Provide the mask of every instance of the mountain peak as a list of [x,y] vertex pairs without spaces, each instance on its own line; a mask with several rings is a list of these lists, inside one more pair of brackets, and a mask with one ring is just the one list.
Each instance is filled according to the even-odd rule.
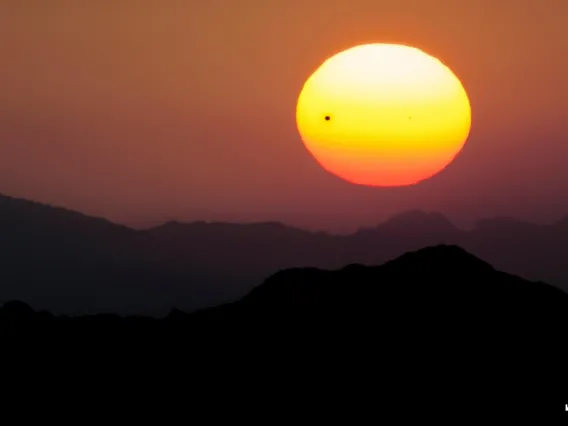
[[430,269],[438,269],[442,271],[456,271],[462,268],[467,268],[468,271],[476,270],[491,271],[495,269],[488,263],[473,255],[461,247],[456,245],[446,244],[438,244],[440,245],[431,246],[406,253],[393,260],[384,265],[403,264],[412,264],[417,267],[420,266],[426,266]]
[[528,281],[495,269],[489,264],[456,245],[437,245],[410,252],[377,266],[352,265],[338,270],[327,270],[312,268],[299,268],[284,270],[270,277],[241,300],[241,308],[266,318],[285,319],[299,318],[305,320],[326,318],[325,323],[334,319],[341,321],[357,318],[364,320],[359,325],[385,320],[395,315],[402,323],[413,317],[421,327],[421,321],[432,321],[428,328],[435,326],[454,326],[447,318],[460,318],[474,325],[482,311],[487,325],[490,330],[494,325],[491,319],[506,318],[514,314],[522,318],[534,318],[534,314],[526,315],[527,309],[541,310],[543,317],[548,311],[564,316],[568,295],[553,287],[541,283]]

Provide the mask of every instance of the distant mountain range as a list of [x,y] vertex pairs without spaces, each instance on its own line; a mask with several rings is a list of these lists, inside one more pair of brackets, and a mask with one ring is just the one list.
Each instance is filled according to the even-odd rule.
[[493,265],[496,269],[528,279],[544,281],[562,289],[568,289],[568,217],[551,225],[537,225],[506,218],[498,218],[481,221],[470,231],[458,229],[441,214],[412,211],[398,215],[375,227],[362,229],[350,235],[334,235],[303,230],[277,223],[240,224],[195,222],[187,224],[172,222],[147,230],[137,230],[64,209],[0,195],[0,303],[11,300],[21,300],[36,309],[71,314],[106,312],[164,315],[174,308],[191,311],[240,299],[276,272],[292,268],[339,269],[350,264],[381,265],[408,252],[435,245],[455,245]]

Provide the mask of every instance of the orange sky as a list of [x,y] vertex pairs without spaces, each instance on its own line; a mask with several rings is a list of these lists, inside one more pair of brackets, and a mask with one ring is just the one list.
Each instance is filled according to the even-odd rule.
[[[303,226],[341,230],[377,222],[400,210],[419,208],[442,211],[458,223],[493,215],[508,215],[538,221],[552,221],[568,212],[568,78],[568,3],[564,0],[419,0],[393,1],[369,0],[239,0],[176,1],[124,0],[82,2],[58,0],[10,0],[0,4],[0,193],[60,205],[132,225],[172,219],[280,220]],[[458,75],[470,96],[473,114],[472,136],[455,162],[441,174],[415,187],[378,189],[353,186],[323,171],[305,150],[296,131],[294,106],[304,81],[325,58],[354,45],[369,42],[398,42],[414,45],[441,59]]]

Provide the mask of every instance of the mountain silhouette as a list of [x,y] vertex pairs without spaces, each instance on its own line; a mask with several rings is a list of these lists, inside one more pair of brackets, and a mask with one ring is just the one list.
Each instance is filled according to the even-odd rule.
[[372,329],[377,333],[395,333],[400,336],[409,336],[459,340],[460,335],[467,336],[467,341],[472,342],[472,333],[496,339],[517,334],[526,337],[533,331],[536,336],[562,329],[568,324],[568,294],[548,284],[530,281],[499,271],[456,245],[439,245],[407,253],[380,266],[349,265],[337,270],[324,270],[316,268],[296,268],[280,271],[272,275],[237,302],[201,311],[181,319],[199,319],[242,329],[293,327],[305,331],[307,327],[319,327],[320,332],[331,329],[335,333],[347,326],[356,331]]
[[568,248],[568,217],[550,225],[534,225],[506,218],[482,220],[470,231],[460,230],[441,214],[418,211],[405,212],[375,227],[362,229],[350,235],[337,235],[303,230],[273,222],[248,224],[195,222],[189,223],[170,222],[148,230],[136,230],[65,209],[0,195],[0,303],[19,299],[35,309],[68,315],[114,313],[164,316],[174,308],[187,312],[238,300],[277,271],[293,268],[339,269],[352,264],[374,266],[383,264],[408,252],[442,244],[459,246],[498,269],[530,280],[543,281],[562,289],[568,289],[568,264],[564,261]]
[[[494,322],[498,317],[516,323],[525,320],[535,323],[545,320],[568,320],[568,293],[545,283],[529,281],[500,271],[461,248],[453,245],[438,245],[410,252],[378,266],[349,265],[337,270],[327,270],[316,268],[293,268],[280,271],[270,276],[261,284],[236,301],[189,313],[174,308],[165,319],[202,322],[209,319],[224,321],[233,326],[241,320],[250,320],[263,326],[272,321],[290,324],[297,320],[304,326],[314,321],[327,323],[386,317],[397,317],[400,324],[408,320],[414,322],[419,318],[421,322],[443,318],[451,327],[460,319],[473,319],[480,324],[491,318]],[[4,304],[0,312],[0,318],[31,319],[38,315],[43,319],[48,317],[45,312],[36,314],[30,306],[20,301],[12,301]],[[94,318],[110,320],[123,318],[115,313],[74,317],[64,316],[60,318]]]
[[[453,418],[492,415],[496,412],[525,418],[529,412],[543,421],[544,416],[563,412],[550,401],[557,402],[565,382],[559,372],[566,359],[563,337],[568,319],[568,294],[548,284],[530,281],[496,270],[492,266],[455,245],[438,245],[407,253],[378,266],[352,264],[336,270],[313,268],[293,268],[276,272],[237,301],[190,313],[175,309],[163,318],[103,314],[83,316],[64,316],[35,311],[27,305],[18,301],[7,303],[0,309],[0,324],[6,332],[10,324],[38,324],[45,321],[78,324],[82,327],[38,327],[51,350],[67,361],[70,352],[75,363],[78,359],[92,362],[93,354],[111,354],[109,364],[121,365],[143,381],[139,386],[147,392],[149,372],[163,377],[184,376],[202,391],[206,383],[214,382],[216,402],[220,383],[229,384],[235,376],[249,384],[258,384],[261,392],[283,403],[277,392],[295,383],[294,396],[307,398],[314,411],[314,398],[345,405],[373,399],[366,407],[394,414],[418,411],[420,417],[431,415]],[[27,327],[25,337],[35,336],[33,327]],[[377,392],[386,390],[390,398],[379,397]],[[536,398],[545,396],[549,399],[543,404]],[[294,403],[291,410],[301,412]],[[378,391],[361,384],[376,386]]]

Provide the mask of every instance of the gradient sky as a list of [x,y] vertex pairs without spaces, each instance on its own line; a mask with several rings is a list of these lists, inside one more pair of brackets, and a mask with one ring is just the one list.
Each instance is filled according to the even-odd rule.
[[[278,220],[305,227],[343,231],[378,222],[399,211],[417,208],[440,211],[460,225],[486,216],[506,215],[538,222],[551,222],[568,213],[568,3],[564,0],[384,0],[203,0],[199,1],[147,0],[80,1],[8,0],[0,4],[0,193],[67,207],[127,224],[142,225],[169,220]],[[355,186],[325,172],[306,151],[298,135],[295,122],[296,100],[305,80],[326,58],[346,48],[366,42],[398,42],[416,46],[441,59],[457,74],[470,96],[473,114],[472,134],[463,151],[444,172],[414,187],[384,189]]]

